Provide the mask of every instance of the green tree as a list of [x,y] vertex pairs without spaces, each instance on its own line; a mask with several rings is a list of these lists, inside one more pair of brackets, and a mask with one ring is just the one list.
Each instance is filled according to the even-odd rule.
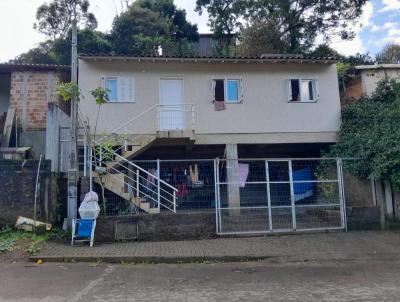
[[379,180],[388,180],[400,188],[400,82],[392,79],[387,79],[380,82],[375,92],[372,96],[365,96],[358,102],[345,106],[342,112],[342,123],[338,138],[338,142],[331,150],[331,156],[350,157],[360,158],[348,167],[357,175],[367,177],[373,177]]
[[276,25],[272,21],[258,20],[252,23],[251,25],[247,25],[243,30],[240,35],[239,42],[237,49],[237,54],[240,56],[257,57],[263,54],[268,53],[286,53],[289,47],[289,43],[282,38],[280,33],[277,29]]
[[197,26],[189,23],[186,19],[186,14],[184,10],[177,9],[172,0],[163,0],[159,1],[151,0],[137,0],[126,11],[117,16],[114,20],[111,33],[111,40],[113,44],[113,49],[117,54],[134,55],[158,55],[160,46],[164,55],[188,55],[191,51],[190,43],[198,39]]
[[343,39],[350,39],[355,35],[348,24],[354,24],[361,15],[363,5],[369,0],[328,0],[326,1],[314,0],[301,1],[297,0],[201,0],[196,0],[197,5],[196,9],[200,14],[203,9],[207,10],[209,17],[209,22],[212,30],[217,34],[226,33],[230,33],[243,27],[243,21],[247,22],[251,25],[262,20],[270,24],[274,25],[273,35],[280,33],[281,40],[289,44],[287,51],[292,53],[299,52],[304,52],[308,50],[315,44],[315,40],[318,35],[323,35],[327,40],[334,36],[339,36]]
[[[17,63],[56,64],[70,65],[71,61],[71,31],[66,38],[59,38],[54,41],[50,40],[40,43],[38,47],[32,49],[25,53],[21,54],[10,62]],[[79,42],[78,47],[78,53],[91,54],[108,53],[112,51],[112,45],[107,35],[106,35],[101,32],[88,29],[85,29],[78,31],[78,38]]]
[[73,16],[76,16],[77,23],[90,29],[95,29],[97,26],[97,21],[93,13],[88,11],[90,5],[89,0],[54,0],[48,4],[46,3],[38,7],[36,14],[37,23],[34,23],[33,27],[53,40],[60,38],[65,38],[68,34],[71,27]]
[[376,56],[376,60],[380,63],[390,63],[399,64],[400,62],[400,45],[396,44],[387,44]]

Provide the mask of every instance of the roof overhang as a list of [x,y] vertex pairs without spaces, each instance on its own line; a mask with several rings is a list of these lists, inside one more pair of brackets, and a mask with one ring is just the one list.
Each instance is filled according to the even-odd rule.
[[287,63],[304,64],[334,64],[339,61],[337,58],[329,57],[324,58],[296,56],[270,56],[258,58],[250,57],[178,57],[165,57],[167,56],[151,57],[120,56],[112,55],[80,55],[79,59],[86,61],[97,62],[95,61],[102,62],[122,61],[129,62],[164,62],[187,63],[226,63],[269,64]]
[[400,69],[400,64],[375,64],[373,65],[364,65],[356,66],[354,67],[358,70],[368,70],[385,69]]
[[57,71],[70,72],[71,68],[71,67],[67,65],[47,64],[30,64],[4,63],[0,63],[0,72],[22,71]]

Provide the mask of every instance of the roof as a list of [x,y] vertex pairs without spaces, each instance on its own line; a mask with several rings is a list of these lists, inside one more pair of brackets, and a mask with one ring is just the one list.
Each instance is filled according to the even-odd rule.
[[372,65],[365,65],[355,66],[356,69],[361,70],[381,69],[400,69],[400,64],[376,64]]
[[35,64],[15,63],[0,63],[0,71],[7,71],[5,72],[16,71],[33,70],[42,71],[70,71],[70,67],[69,65],[47,64]]
[[339,59],[334,57],[315,57],[292,54],[266,54],[259,57],[226,57],[222,56],[218,57],[212,56],[139,56],[128,56],[108,54],[81,54],[78,58],[88,61],[133,61],[172,62],[196,62],[194,63],[206,62],[211,63],[211,62],[253,63],[310,63],[333,64],[339,61]]

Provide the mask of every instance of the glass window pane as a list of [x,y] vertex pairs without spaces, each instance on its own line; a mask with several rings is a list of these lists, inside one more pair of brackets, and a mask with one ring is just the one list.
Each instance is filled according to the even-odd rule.
[[118,87],[117,83],[117,79],[115,78],[108,78],[106,82],[106,86],[109,91],[108,92],[109,100],[110,102],[114,102],[118,101],[118,95],[117,91],[118,91],[117,87]]
[[295,102],[300,101],[299,97],[300,93],[299,80],[292,79],[290,83],[291,83],[291,101]]
[[227,83],[227,100],[230,102],[235,102],[239,101],[239,81],[237,80],[228,80]]
[[224,80],[218,79],[216,80],[214,80],[214,93],[215,101],[223,102],[225,101],[224,84]]

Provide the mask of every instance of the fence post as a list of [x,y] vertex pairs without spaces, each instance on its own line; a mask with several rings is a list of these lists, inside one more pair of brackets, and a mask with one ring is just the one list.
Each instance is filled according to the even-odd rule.
[[87,175],[87,147],[86,136],[85,134],[84,145],[84,157],[83,172],[83,176],[86,177]]
[[161,199],[160,192],[161,192],[160,189],[160,159],[157,159],[157,198],[158,208],[160,211],[160,197]]
[[339,188],[340,206],[341,222],[342,226],[343,227],[347,233],[347,224],[345,200],[344,186],[343,175],[343,171],[342,167],[343,165],[342,160],[341,158],[337,158],[337,168],[338,180]]
[[294,189],[293,178],[292,160],[290,160],[288,161],[289,169],[289,173],[290,191],[291,202],[292,214],[292,218],[293,230],[296,230],[297,228],[296,218],[295,199]]
[[269,165],[268,160],[265,160],[266,174],[267,196],[268,208],[268,212],[269,230],[272,232],[273,227],[272,222],[272,214],[271,201],[270,186],[269,169]]

